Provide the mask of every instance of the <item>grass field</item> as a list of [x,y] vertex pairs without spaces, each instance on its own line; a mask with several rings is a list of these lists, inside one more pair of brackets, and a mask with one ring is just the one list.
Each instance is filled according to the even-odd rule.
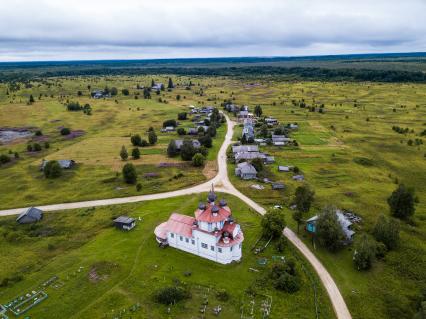
[[[152,78],[142,78],[130,80],[123,78],[96,80],[90,79],[59,79],[49,84],[34,85],[30,90],[24,88],[12,95],[6,101],[5,86],[0,87],[0,127],[35,127],[42,130],[44,136],[31,138],[43,146],[45,140],[50,142],[50,148],[30,153],[26,151],[28,139],[20,140],[8,144],[0,145],[0,155],[18,151],[20,160],[0,167],[0,179],[3,183],[4,190],[0,196],[0,207],[4,208],[72,201],[143,194],[173,190],[199,183],[214,175],[216,155],[223,139],[226,129],[224,125],[219,128],[208,156],[208,162],[205,170],[187,165],[178,158],[168,158],[166,151],[169,140],[179,138],[176,132],[161,134],[162,122],[168,119],[176,119],[179,112],[188,111],[191,104],[199,104],[195,100],[198,89],[184,90],[183,85],[171,92],[166,91],[157,96],[154,92],[150,100],[133,98],[142,90],[135,90],[136,85],[150,82]],[[121,177],[121,169],[125,163],[118,155],[123,144],[130,154],[133,147],[130,142],[130,136],[137,133],[147,140],[147,129],[153,126],[158,136],[158,144],[140,149],[142,157],[138,160],[127,160],[137,166],[142,190],[138,193],[134,186],[125,184]],[[46,181],[39,169],[42,159],[74,159],[77,163],[77,167],[64,174],[60,179]],[[116,97],[98,100],[87,97],[89,93],[88,84],[92,89],[116,86],[120,90],[128,87],[132,93],[128,96],[120,94]],[[91,104],[93,111],[91,117],[81,112],[68,112],[63,104],[68,100]],[[59,132],[62,127],[84,131],[85,135],[72,139],[65,139]],[[181,167],[168,167],[159,169],[157,165],[161,162],[185,164]],[[30,94],[37,97],[42,93],[42,98],[31,105],[26,104]],[[180,121],[180,127],[188,128],[194,125],[190,120]],[[145,178],[144,173],[159,173],[159,177]],[[159,97],[169,102],[167,104],[158,102]],[[167,78],[157,79],[167,85]],[[180,101],[175,100],[179,93],[182,97]],[[83,95],[77,96],[79,89]]]
[[[233,90],[237,103],[261,104],[264,114],[276,117],[283,123],[299,122],[299,130],[291,135],[300,143],[298,148],[279,148],[272,146],[261,147],[261,150],[275,156],[276,163],[267,167],[267,174],[272,180],[285,182],[286,191],[270,191],[270,186],[265,184],[265,190],[256,190],[250,187],[254,182],[240,180],[233,175],[234,165],[229,167],[232,182],[247,195],[268,207],[278,203],[290,207],[296,187],[302,183],[293,181],[290,173],[278,173],[277,165],[290,165],[300,167],[306,182],[316,191],[316,199],[312,211],[306,218],[316,213],[326,205],[352,210],[364,219],[357,232],[370,231],[380,214],[390,214],[386,199],[397,186],[396,182],[415,188],[418,199],[414,224],[402,223],[401,246],[388,254],[384,260],[376,263],[370,272],[358,272],[352,267],[352,248],[332,254],[318,247],[314,248],[308,236],[303,235],[304,240],[326,266],[339,286],[354,318],[411,318],[418,304],[422,290],[426,287],[426,245],[426,203],[425,146],[408,146],[408,140],[421,139],[420,133],[426,129],[426,87],[422,85],[394,84],[287,82],[283,83],[266,83],[250,89]],[[292,100],[303,99],[310,105],[325,104],[325,113],[312,112],[293,105]],[[410,128],[410,133],[398,134],[391,129],[393,125]],[[291,210],[285,208],[287,219],[294,230],[297,226],[291,217]]]
[[[0,232],[6,240],[1,239],[0,281],[22,275],[21,280],[12,279],[7,286],[0,289],[0,302],[4,303],[25,292],[31,291],[53,276],[58,276],[59,288],[52,285],[45,289],[50,296],[25,314],[33,318],[140,318],[197,318],[205,294],[210,299],[205,318],[213,318],[212,307],[220,304],[223,309],[220,318],[240,318],[240,307],[250,308],[250,298],[244,295],[247,288],[255,289],[258,302],[265,295],[272,297],[272,310],[270,318],[315,318],[314,292],[312,283],[316,284],[319,318],[334,318],[333,312],[327,296],[309,267],[291,247],[278,254],[272,244],[261,255],[254,255],[251,248],[260,235],[260,217],[236,198],[225,195],[236,219],[241,225],[245,235],[243,247],[243,260],[240,264],[222,265],[171,248],[163,249],[158,247],[153,234],[153,229],[174,211],[191,215],[200,201],[205,201],[206,193],[201,195],[134,204],[52,213],[46,213],[43,220],[35,225],[17,225],[14,217],[1,218]],[[302,281],[301,290],[294,294],[278,292],[262,279],[272,261],[272,255],[283,255],[287,258],[296,260],[298,272]],[[155,303],[152,296],[156,289],[169,285],[176,279],[188,283],[191,288],[192,298],[185,302],[172,306],[169,315],[166,307]],[[126,233],[112,227],[112,218],[122,214],[138,218],[136,229]],[[216,300],[215,293],[219,289],[225,289],[231,298],[224,302]],[[267,258],[268,263],[265,267],[258,264],[258,258]],[[184,272],[190,272],[191,276],[185,276]],[[258,272],[250,271],[254,267]]]

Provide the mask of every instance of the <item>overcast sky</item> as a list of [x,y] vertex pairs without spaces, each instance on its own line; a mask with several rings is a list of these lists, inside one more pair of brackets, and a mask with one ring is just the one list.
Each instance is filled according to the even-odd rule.
[[274,56],[385,52],[403,52],[426,51],[426,0],[186,0],[71,0],[0,0],[0,61],[110,59],[239,56]]

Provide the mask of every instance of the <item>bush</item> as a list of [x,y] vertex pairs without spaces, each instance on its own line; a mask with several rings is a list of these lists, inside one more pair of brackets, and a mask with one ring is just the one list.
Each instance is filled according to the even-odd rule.
[[158,139],[156,134],[155,131],[150,131],[148,135],[148,140],[150,145],[153,145],[157,143],[157,139]]
[[132,151],[132,155],[133,159],[139,159],[140,157],[140,152],[138,148],[134,148]]
[[260,158],[256,158],[252,160],[251,163],[259,174],[261,172],[264,170],[264,164],[262,159]]
[[197,152],[197,151],[193,145],[192,141],[188,140],[184,140],[182,145],[181,148],[180,152],[182,160],[186,161],[190,161]]
[[224,289],[221,289],[217,290],[216,294],[216,298],[220,301],[225,302],[229,300],[230,298],[229,293]]
[[125,164],[122,170],[123,177],[125,182],[129,184],[135,184],[137,180],[137,173],[135,168],[133,164],[129,163]]
[[45,149],[49,149],[50,148],[50,144],[47,140],[44,144]]
[[205,135],[203,136],[198,139],[201,144],[202,145],[208,148],[211,148],[212,146],[212,137],[209,135]]
[[43,135],[41,130],[37,130],[35,133],[35,136],[42,136]]
[[283,274],[276,280],[274,285],[276,289],[284,291],[289,293],[293,293],[297,292],[300,288],[300,281],[297,276],[293,276],[285,272],[284,274]]
[[182,112],[178,114],[178,120],[186,120],[187,118],[187,114],[186,112]]
[[33,150],[33,148],[31,144],[28,144],[27,146],[27,150],[28,152],[32,152]]
[[198,167],[204,166],[205,158],[202,154],[198,153],[197,153],[193,156],[192,161],[193,166]]
[[69,128],[62,128],[60,132],[61,135],[66,136],[64,135],[69,135],[71,132]]
[[177,125],[177,124],[176,120],[172,119],[168,120],[167,120],[163,122],[163,128],[166,127],[171,126],[176,127]]
[[122,93],[124,96],[128,96],[129,94],[129,90],[127,89],[122,89]]
[[42,150],[42,148],[40,144],[36,143],[34,143],[33,146],[33,151],[37,152]]
[[65,106],[67,106],[67,110],[70,111],[80,111],[82,108],[80,104],[78,103],[80,102],[70,102]]
[[360,238],[356,241],[355,248],[353,256],[353,260],[355,267],[359,270],[365,270],[370,269],[373,263],[376,252],[376,245],[366,234],[362,234]]
[[127,160],[128,156],[128,154],[127,150],[124,145],[123,145],[120,152],[120,156],[123,161],[126,160]]
[[383,215],[379,216],[379,217],[373,230],[373,235],[376,240],[384,244],[388,250],[394,249],[398,246],[400,237],[399,236],[399,224],[395,219],[388,218]]
[[139,183],[136,185],[136,191],[140,192],[142,189],[142,185],[143,184]]
[[185,299],[189,299],[191,296],[189,290],[184,287],[180,286],[170,286],[168,287],[164,287],[156,291],[154,297],[155,301],[162,304],[167,305],[175,304],[176,303]]
[[285,249],[287,245],[287,239],[286,237],[282,235],[277,241],[275,244],[276,250],[281,253],[284,252]]
[[171,140],[169,143],[167,150],[167,153],[169,157],[173,157],[179,154],[179,150],[177,148],[174,140]]
[[148,140],[147,142],[144,138],[143,140],[142,138],[140,146],[143,147],[145,147],[149,146]]
[[11,160],[11,159],[8,155],[2,154],[0,156],[0,164],[5,164],[10,162]]
[[116,96],[118,93],[118,91],[116,87],[112,87],[110,90],[111,97],[112,96]]
[[55,178],[60,177],[62,173],[62,169],[58,162],[54,160],[52,160],[47,162],[44,168],[44,174],[46,178],[50,178],[51,179]]
[[178,135],[186,135],[186,130],[183,128],[178,128],[177,131]]
[[391,195],[387,200],[389,205],[391,214],[396,217],[402,219],[407,219],[413,215],[415,211],[414,191],[406,188],[402,183]]
[[133,146],[141,146],[142,140],[140,135],[138,134],[136,134],[131,136],[130,140]]

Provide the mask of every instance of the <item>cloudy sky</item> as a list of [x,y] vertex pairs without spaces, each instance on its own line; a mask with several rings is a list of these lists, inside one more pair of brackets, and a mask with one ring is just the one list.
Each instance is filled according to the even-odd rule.
[[383,52],[403,52],[426,51],[426,0],[156,0],[9,0],[0,0],[0,61],[110,59],[239,56],[275,56]]

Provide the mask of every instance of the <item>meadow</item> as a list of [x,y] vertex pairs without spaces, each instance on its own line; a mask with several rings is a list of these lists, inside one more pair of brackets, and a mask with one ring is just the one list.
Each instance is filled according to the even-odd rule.
[[[207,194],[124,205],[46,213],[42,221],[34,225],[17,225],[13,216],[1,218],[0,232],[6,239],[0,241],[0,277],[2,284],[0,291],[0,302],[4,304],[25,292],[34,290],[55,275],[58,279],[43,289],[49,297],[28,311],[25,315],[35,318],[201,318],[200,308],[206,296],[209,300],[205,318],[214,318],[213,307],[222,306],[221,318],[239,318],[243,307],[246,315],[250,312],[252,299],[246,292],[255,292],[255,312],[259,311],[262,300],[272,297],[271,318],[315,318],[318,308],[318,318],[333,318],[334,314],[326,294],[309,266],[292,247],[286,247],[284,252],[277,252],[273,244],[260,254],[255,255],[251,248],[260,236],[260,216],[235,197],[219,194],[219,198],[224,197],[233,211],[233,215],[241,225],[245,235],[243,247],[243,258],[241,262],[228,265],[221,265],[172,248],[159,248],[152,230],[173,212],[177,212],[192,215],[200,201],[205,201]],[[273,262],[273,255],[283,256],[288,260],[294,260],[302,283],[299,291],[292,294],[276,291],[264,278]],[[169,307],[156,303],[153,297],[158,288],[172,285],[179,280],[190,287],[192,298]],[[120,215],[136,217],[137,225],[131,232],[124,232],[112,227],[112,219]],[[230,297],[226,300],[217,300],[216,293],[224,289]],[[259,260],[264,258],[269,262],[265,265],[260,265]],[[5,285],[6,278],[11,278]]]
[[[257,182],[240,180],[233,175],[234,165],[228,166],[232,182],[243,192],[266,207],[278,204],[283,205],[288,221],[293,229],[297,228],[290,208],[296,187],[305,183],[315,190],[315,202],[306,219],[320,211],[324,206],[329,205],[352,211],[363,218],[362,223],[356,226],[357,233],[370,232],[380,214],[390,215],[387,199],[399,183],[414,188],[419,202],[416,206],[415,217],[411,223],[401,222],[401,244],[399,248],[387,254],[384,260],[375,263],[372,270],[364,272],[357,271],[352,263],[353,250],[350,246],[336,253],[331,253],[318,246],[313,246],[310,238],[302,229],[300,233],[306,243],[325,265],[337,282],[354,318],[411,318],[424,294],[426,273],[426,236],[426,199],[425,145],[409,145],[409,140],[422,139],[421,133],[426,129],[426,89],[425,85],[399,84],[294,82],[259,82],[263,85],[233,91],[236,103],[262,106],[263,114],[275,117],[282,123],[299,123],[299,129],[290,135],[299,142],[299,148],[266,146],[260,150],[275,156],[276,163],[266,167],[266,174],[271,180],[283,182],[286,186],[285,191],[270,191],[270,185],[265,184],[265,190],[257,190],[250,187]],[[304,182],[293,181],[290,173],[278,172],[277,165],[297,166],[305,178]],[[293,104],[292,100],[299,101],[303,98],[308,106],[325,104],[324,113],[312,112]],[[392,126],[409,127],[409,133],[399,134],[392,130]],[[241,131],[236,130],[235,140]]]
[[[215,175],[216,165],[216,154],[222,142],[226,129],[225,125],[219,128],[208,155],[205,169],[192,167],[190,163],[184,163],[179,157],[168,158],[166,149],[171,139],[182,138],[176,132],[164,133],[160,132],[164,120],[177,119],[177,113],[190,111],[188,106],[199,101],[194,100],[199,94],[198,86],[191,90],[186,90],[184,83],[171,92],[165,91],[158,95],[152,91],[151,99],[143,99],[141,90],[136,89],[137,85],[150,85],[151,78],[129,79],[124,78],[104,79],[57,79],[41,84],[34,83],[30,89],[23,86],[19,91],[12,93],[7,86],[0,87],[0,126],[6,128],[24,128],[31,127],[33,131],[41,130],[43,135],[14,141],[0,145],[0,154],[9,154],[13,159],[13,153],[18,152],[20,159],[0,167],[0,179],[3,183],[3,191],[0,197],[0,207],[4,208],[114,197],[163,192],[197,184]],[[76,168],[65,172],[61,178],[53,180],[45,179],[39,168],[43,159],[71,159],[77,162]],[[130,161],[136,166],[142,190],[137,191],[135,187],[124,183],[121,177],[121,169],[126,162],[121,159],[119,153],[123,145],[128,149]],[[154,128],[158,137],[157,145],[140,148],[141,158],[136,160],[131,158],[131,149],[130,136],[137,133],[147,140],[149,127]],[[115,97],[103,99],[91,99],[89,87],[93,90],[108,87],[117,87],[120,93]],[[92,115],[67,111],[64,105],[67,101],[77,101],[82,105],[89,103],[92,109]],[[60,135],[60,130],[63,126],[72,130],[83,131],[83,135],[71,139]],[[27,152],[27,145],[38,142],[43,147],[41,152]],[[189,119],[180,122],[180,127],[186,128],[195,126]],[[30,94],[37,98],[34,104],[27,104]],[[122,88],[128,88],[131,93],[127,96],[121,94]],[[159,163],[170,163],[175,165],[158,168]],[[167,84],[168,77],[155,79]],[[43,145],[47,140],[50,146],[47,150]],[[176,98],[177,94],[182,96],[180,102]]]

